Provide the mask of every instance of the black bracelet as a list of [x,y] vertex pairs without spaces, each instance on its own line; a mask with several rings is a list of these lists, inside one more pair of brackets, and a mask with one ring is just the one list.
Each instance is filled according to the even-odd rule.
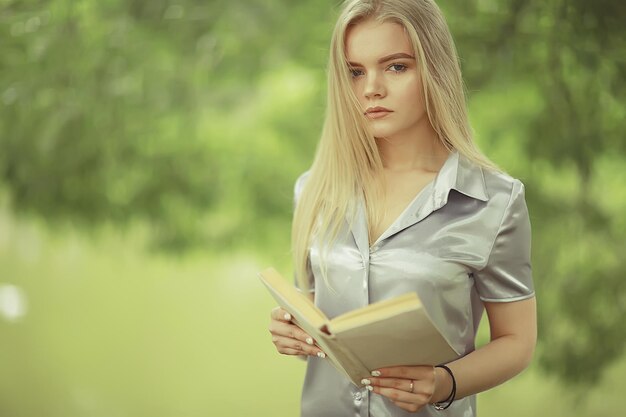
[[456,393],[456,381],[454,375],[450,369],[450,368],[445,365],[438,365],[434,368],[441,368],[447,371],[450,376],[451,376],[452,380],[452,388],[450,393],[448,397],[441,402],[433,403],[434,408],[437,410],[444,410],[450,407],[450,406],[455,399]]

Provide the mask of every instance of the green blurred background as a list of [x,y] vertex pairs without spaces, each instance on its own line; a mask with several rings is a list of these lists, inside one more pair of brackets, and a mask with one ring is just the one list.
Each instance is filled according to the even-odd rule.
[[[326,56],[339,1],[303,0],[176,0],[0,0],[0,417],[102,417],[297,416],[304,363],[276,354],[267,331],[272,300],[257,281],[255,272],[271,264],[290,276],[289,235],[294,180],[311,163],[324,112]],[[533,228],[533,265],[539,305],[540,342],[533,365],[517,379],[479,396],[480,416],[620,416],[626,404],[622,391],[626,381],[626,284],[626,142],[623,131],[626,112],[626,3],[618,0],[440,0],[459,48],[477,140],[487,155],[525,183]],[[480,343],[487,341],[486,328],[481,328]]]

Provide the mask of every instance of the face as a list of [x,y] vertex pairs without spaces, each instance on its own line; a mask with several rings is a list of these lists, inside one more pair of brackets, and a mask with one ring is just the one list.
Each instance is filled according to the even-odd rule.
[[428,121],[425,110],[422,85],[411,43],[408,36],[401,25],[391,22],[378,23],[373,20],[365,20],[350,28],[346,38],[346,52],[352,76],[352,86],[376,138],[392,138],[398,136],[417,135]]

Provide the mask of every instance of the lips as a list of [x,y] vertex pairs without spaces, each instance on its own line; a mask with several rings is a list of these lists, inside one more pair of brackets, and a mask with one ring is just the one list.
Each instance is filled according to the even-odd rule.
[[383,107],[378,106],[376,107],[371,107],[366,109],[365,115],[369,118],[375,119],[387,116],[389,114],[393,111]]

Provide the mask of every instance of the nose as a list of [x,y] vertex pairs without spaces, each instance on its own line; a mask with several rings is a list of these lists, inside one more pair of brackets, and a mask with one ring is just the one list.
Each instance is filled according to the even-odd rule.
[[365,97],[369,99],[376,98],[384,97],[386,93],[386,89],[384,83],[382,79],[383,76],[375,71],[372,71],[367,75],[363,93]]

